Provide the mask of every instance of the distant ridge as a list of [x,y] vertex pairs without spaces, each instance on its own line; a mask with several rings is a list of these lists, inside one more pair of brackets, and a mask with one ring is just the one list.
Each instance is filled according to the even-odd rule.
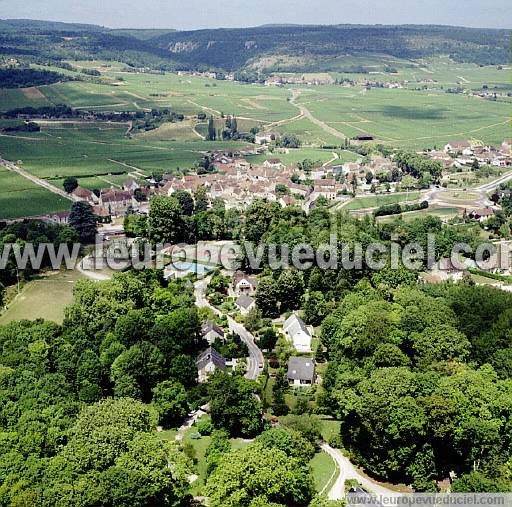
[[0,19],[0,29],[4,30],[9,28],[16,29],[42,30],[55,31],[103,31],[107,28],[98,25],[77,23],[70,23],[55,21],[36,20],[28,19]]
[[210,70],[250,74],[249,81],[261,72],[370,72],[366,62],[383,56],[391,59],[391,64],[386,67],[389,72],[393,70],[393,58],[401,65],[409,65],[423,58],[447,56],[457,62],[485,65],[507,64],[510,60],[510,31],[502,29],[474,28],[439,25],[318,25],[270,24],[249,28],[222,28],[178,31],[173,29],[112,29],[96,25],[20,19],[0,20],[0,34],[16,31],[16,37],[5,37],[0,44],[0,54],[36,59],[40,61],[73,59],[75,58],[117,60],[134,67],[147,67],[162,71],[177,70]]

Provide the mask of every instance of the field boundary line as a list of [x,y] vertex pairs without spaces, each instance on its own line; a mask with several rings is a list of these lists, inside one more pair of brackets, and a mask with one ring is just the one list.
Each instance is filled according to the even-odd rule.
[[35,184],[55,194],[65,198],[73,202],[77,200],[75,197],[58,188],[47,181],[37,177],[22,169],[15,164],[9,161],[0,158],[0,165],[4,167],[8,170],[16,173]]

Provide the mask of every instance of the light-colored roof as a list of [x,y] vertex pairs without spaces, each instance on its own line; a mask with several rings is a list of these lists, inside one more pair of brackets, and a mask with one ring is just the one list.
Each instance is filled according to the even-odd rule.
[[234,275],[233,278],[233,282],[235,286],[239,283],[244,280],[251,284],[253,287],[257,287],[257,278],[249,275],[241,271],[237,271]]
[[293,314],[283,323],[283,328],[286,333],[293,338],[293,337],[302,333],[307,334],[305,335],[310,336],[309,332],[306,325],[302,319],[295,314]]

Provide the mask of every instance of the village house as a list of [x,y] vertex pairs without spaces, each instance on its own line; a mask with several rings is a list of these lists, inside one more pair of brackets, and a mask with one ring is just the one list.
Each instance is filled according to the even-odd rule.
[[512,160],[509,158],[497,156],[498,157],[493,158],[490,162],[491,165],[497,167],[508,167],[512,164]]
[[136,190],[140,188],[140,185],[134,180],[130,178],[124,182],[122,186],[123,190],[128,191],[132,193]]
[[324,197],[330,200],[336,199],[337,193],[342,188],[338,186],[335,179],[331,178],[332,179],[320,179],[314,180],[313,185],[313,191],[310,197],[314,200],[318,199],[318,197]]
[[131,192],[126,191],[113,188],[102,189],[100,195],[100,205],[109,209],[111,215],[115,216],[119,216],[125,213],[131,207],[136,206],[136,203]]
[[311,347],[312,337],[308,330],[306,325],[303,320],[294,313],[283,323],[283,330],[286,336],[292,343],[297,352],[306,353],[311,351]]
[[295,205],[295,199],[292,197],[288,195],[284,195],[278,201],[281,206],[281,207],[285,208],[286,207]]
[[427,153],[428,156],[433,160],[441,162],[444,168],[446,169],[452,165],[453,163],[453,159],[447,152],[443,151],[432,151]]
[[218,340],[223,341],[225,337],[225,334],[221,327],[216,324],[211,320],[207,320],[202,324],[200,333],[202,338],[206,340],[210,346]]
[[471,219],[476,221],[483,222],[487,221],[490,217],[494,215],[494,211],[492,208],[486,207],[488,208],[472,209],[466,213],[466,216]]
[[307,185],[300,184],[291,182],[287,184],[289,190],[291,195],[294,195],[302,197],[307,197],[311,190],[309,186]]
[[369,166],[373,173],[388,172],[393,169],[394,165],[392,161],[384,157],[379,156],[375,156],[370,160]]
[[449,143],[444,146],[444,151],[447,153],[460,153],[465,156],[469,156],[473,155],[473,151],[471,143],[467,141],[454,141],[456,142]]
[[45,216],[44,219],[47,221],[63,225],[68,223],[70,213],[68,212],[57,212]]
[[507,139],[509,140],[504,140],[501,145],[501,149],[502,153],[509,155],[512,155],[512,139]]
[[210,376],[217,370],[226,371],[226,361],[224,357],[213,348],[210,347],[197,356],[196,365],[198,373],[198,382],[203,383],[207,382]]
[[107,223],[111,222],[112,215],[110,210],[104,206],[96,205],[97,206],[93,206],[93,213],[94,213],[96,217],[98,222],[103,223]]
[[255,135],[255,143],[260,145],[265,144],[269,144],[273,141],[278,137],[275,133],[271,132],[260,132],[256,134]]
[[256,302],[255,299],[247,295],[243,294],[236,299],[235,304],[238,309],[241,313],[242,315],[246,315],[256,306]]
[[271,76],[265,80],[265,86],[283,86],[283,80],[278,76]]
[[72,193],[73,196],[78,200],[87,202],[91,204],[95,204],[99,203],[99,198],[91,191],[82,187],[78,186]]
[[462,280],[465,270],[457,268],[453,263],[450,258],[441,258],[431,269],[427,280],[432,282],[439,281],[448,281],[446,280],[458,281]]
[[305,387],[312,386],[315,382],[316,377],[314,360],[310,357],[305,357],[291,356],[288,362],[288,366],[287,377],[289,385],[293,387]]
[[349,162],[342,165],[345,176],[346,175],[350,173],[358,174],[360,172],[361,168],[361,164],[357,162]]
[[284,169],[285,169],[285,166],[280,159],[276,158],[272,158],[274,159],[269,159],[264,161],[263,166],[265,167],[277,170]]
[[257,286],[257,278],[249,275],[241,271],[237,271],[233,276],[232,282],[234,291],[236,295],[240,295],[245,294],[245,295],[252,294],[256,290]]

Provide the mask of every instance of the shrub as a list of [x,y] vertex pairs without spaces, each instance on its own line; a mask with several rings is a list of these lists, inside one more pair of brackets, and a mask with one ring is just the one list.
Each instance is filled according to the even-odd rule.
[[204,417],[202,418],[196,422],[196,428],[198,432],[201,436],[210,436],[214,428],[210,418],[208,417]]

